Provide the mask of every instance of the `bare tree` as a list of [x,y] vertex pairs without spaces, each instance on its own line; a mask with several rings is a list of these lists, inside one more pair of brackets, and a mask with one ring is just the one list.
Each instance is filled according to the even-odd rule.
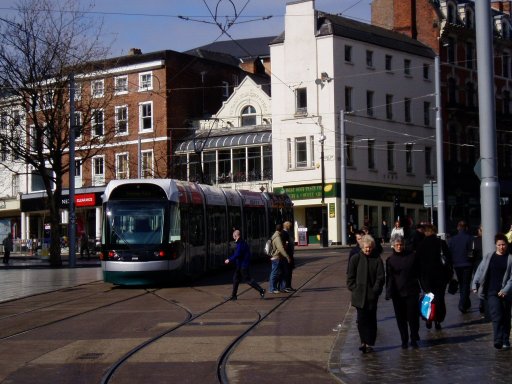
[[80,126],[75,128],[80,140],[78,149],[82,162],[98,153],[113,136],[115,132],[108,132],[104,123],[108,118],[102,109],[109,104],[109,85],[97,79],[101,78],[109,48],[100,42],[102,22],[88,17],[86,11],[92,7],[82,8],[77,0],[56,1],[52,0],[20,0],[17,6],[17,15],[10,18],[0,17],[0,79],[3,100],[10,99],[13,105],[19,105],[24,116],[22,120],[11,115],[0,131],[0,143],[8,152],[13,162],[22,162],[28,165],[33,180],[38,179],[44,187],[47,197],[51,228],[50,263],[54,266],[62,265],[59,234],[60,210],[63,187],[63,178],[69,172],[69,134],[70,130],[69,101],[69,75],[75,74],[77,85],[76,115],[79,119],[72,119]]

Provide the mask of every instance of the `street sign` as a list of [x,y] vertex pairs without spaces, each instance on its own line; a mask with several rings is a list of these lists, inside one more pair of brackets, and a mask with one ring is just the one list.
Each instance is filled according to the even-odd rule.
[[437,207],[438,199],[438,191],[437,184],[433,183],[423,184],[424,207],[432,207],[433,203],[433,207]]
[[479,179],[480,180],[482,180],[481,173],[481,158],[479,158],[476,163],[473,170],[474,170],[474,172]]

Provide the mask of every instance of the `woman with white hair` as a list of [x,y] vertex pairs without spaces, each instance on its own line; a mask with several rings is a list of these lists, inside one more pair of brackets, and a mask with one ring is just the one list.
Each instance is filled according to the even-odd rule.
[[361,251],[350,259],[347,277],[347,287],[352,292],[351,299],[352,304],[357,310],[357,322],[361,345],[359,349],[364,353],[372,352],[375,343],[377,332],[377,307],[378,299],[382,292],[385,281],[385,276],[384,265],[378,253],[372,252],[375,247],[375,241],[371,235],[364,235],[361,240]]

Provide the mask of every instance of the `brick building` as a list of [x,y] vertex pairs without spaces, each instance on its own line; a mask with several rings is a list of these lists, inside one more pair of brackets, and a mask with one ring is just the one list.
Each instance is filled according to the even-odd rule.
[[[469,220],[472,226],[477,226],[480,222],[480,182],[473,170],[479,156],[478,73],[476,53],[475,5],[473,1],[461,0],[373,0],[372,5],[372,24],[400,32],[429,46],[439,55],[441,64],[441,85],[445,170],[445,185],[448,219],[447,228],[453,230],[457,221],[462,218]],[[511,1],[489,1],[492,8],[494,45],[494,70],[498,166],[501,200],[506,203],[502,206],[502,217],[504,229],[510,221],[510,200],[512,196],[512,150],[509,144],[512,138],[512,117],[510,108],[512,84],[512,28]]]
[[[229,96],[244,74],[235,61],[229,63],[210,60],[169,50],[143,54],[140,50],[132,49],[129,55],[101,62],[102,69],[76,75],[76,124],[83,127],[77,133],[75,162],[76,210],[78,231],[85,231],[89,236],[98,238],[100,234],[100,217],[101,195],[105,185],[112,179],[160,177],[175,177],[173,152],[176,142],[192,133],[192,121],[213,114]],[[29,170],[26,190],[22,191],[21,202],[21,228],[17,234],[22,240],[31,237],[44,238],[45,196]],[[100,99],[105,98],[106,102],[99,108],[93,110],[88,118],[81,116],[81,101],[93,98]],[[90,149],[90,136],[97,136],[101,144],[94,154],[84,160],[80,157]],[[64,190],[61,206],[63,223],[67,223],[67,190]],[[68,176],[63,179],[64,188],[68,188]],[[91,63],[91,69],[99,68],[99,63]],[[66,233],[65,224],[61,233]]]

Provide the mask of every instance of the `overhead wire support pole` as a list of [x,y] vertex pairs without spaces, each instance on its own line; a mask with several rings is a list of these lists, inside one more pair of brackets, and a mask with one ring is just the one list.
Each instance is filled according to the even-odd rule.
[[69,229],[68,233],[69,241],[68,247],[69,251],[68,261],[69,267],[76,268],[76,224],[75,201],[75,131],[76,127],[75,112],[75,85],[74,74],[69,74],[70,114],[69,151]]
[[438,211],[438,232],[441,238],[445,240],[446,234],[446,216],[445,203],[444,180],[444,170],[443,127],[441,111],[441,84],[440,76],[441,78],[440,63],[440,55],[435,55],[435,97],[436,119],[436,145],[437,187],[438,199],[437,203]]
[[346,172],[345,149],[345,131],[344,110],[340,110],[340,152],[340,177],[341,199],[341,239],[342,245],[347,245],[347,212],[346,189]]
[[499,184],[497,172],[497,154],[495,115],[494,72],[493,68],[494,64],[491,8],[490,1],[475,1],[478,81],[479,119],[480,156],[481,164],[481,182],[480,187],[481,219],[483,230],[482,243],[484,255],[495,250],[494,237],[499,230]]

